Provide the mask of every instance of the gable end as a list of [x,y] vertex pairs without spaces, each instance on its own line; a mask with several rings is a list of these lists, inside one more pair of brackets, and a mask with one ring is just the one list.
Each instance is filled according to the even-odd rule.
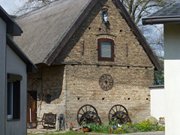
[[[65,46],[66,46],[68,42],[86,19],[88,17],[92,10],[98,2],[107,2],[107,0],[97,1],[99,0],[91,0],[83,10],[77,19],[75,19],[74,23],[70,26],[69,30],[65,33],[61,41],[60,39],[54,46],[54,48],[49,51],[42,63],[46,63],[48,65],[52,65],[55,60],[62,51]],[[141,45],[143,49],[146,53],[153,65],[154,65],[155,69],[160,70],[161,68],[157,58],[153,53],[151,49],[143,36],[138,28],[132,20],[127,11],[123,5],[119,0],[111,0],[119,11],[122,16],[126,21],[129,26],[132,30],[138,41]]]

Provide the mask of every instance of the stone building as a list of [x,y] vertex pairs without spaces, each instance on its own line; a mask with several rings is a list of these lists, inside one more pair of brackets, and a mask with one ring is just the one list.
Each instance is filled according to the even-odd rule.
[[119,0],[59,0],[39,9],[17,18],[17,22],[22,28],[24,32],[22,36],[15,39],[23,50],[39,68],[39,72],[35,74],[31,74],[29,77],[28,89],[29,93],[29,100],[28,107],[31,112],[28,112],[28,121],[31,113],[31,120],[35,122],[38,118],[42,118],[43,113],[52,112],[58,114],[64,114],[67,126],[71,123],[77,124],[77,112],[80,107],[86,104],[92,105],[96,108],[103,123],[108,123],[108,113],[112,106],[119,104],[125,106],[132,121],[140,121],[150,115],[150,97],[149,86],[153,85],[154,69],[160,69],[158,61],[142,35]]

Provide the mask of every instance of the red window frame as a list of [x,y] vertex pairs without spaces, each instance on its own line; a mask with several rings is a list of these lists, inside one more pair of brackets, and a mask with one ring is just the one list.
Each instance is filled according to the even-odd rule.
[[[98,40],[98,61],[114,61],[114,41],[111,39],[105,38],[101,38],[99,39]],[[102,55],[101,44],[103,42],[107,42],[111,44],[111,57],[107,58],[109,57],[102,57],[101,53]]]

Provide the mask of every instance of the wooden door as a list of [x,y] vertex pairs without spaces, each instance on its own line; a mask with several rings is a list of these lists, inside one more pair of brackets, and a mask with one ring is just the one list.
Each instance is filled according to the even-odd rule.
[[35,128],[37,125],[37,92],[35,91],[29,91],[27,97],[27,127],[31,128]]

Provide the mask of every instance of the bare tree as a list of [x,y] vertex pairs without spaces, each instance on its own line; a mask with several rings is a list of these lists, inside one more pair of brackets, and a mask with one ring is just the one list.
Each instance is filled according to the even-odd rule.
[[166,0],[120,0],[126,8],[128,11],[131,17],[137,25],[140,22],[141,18],[148,15],[152,13],[152,11],[158,9],[158,8],[163,6],[167,3]]
[[[163,50],[164,46],[163,39],[163,34],[162,27],[158,25],[148,26],[142,26],[141,23],[141,18],[149,15],[166,5],[166,4],[174,2],[174,0],[120,0],[126,8],[134,22],[136,23],[141,30],[143,34],[146,38],[151,47],[156,53],[159,57],[163,57]],[[148,34],[150,33],[155,33],[153,34]]]

